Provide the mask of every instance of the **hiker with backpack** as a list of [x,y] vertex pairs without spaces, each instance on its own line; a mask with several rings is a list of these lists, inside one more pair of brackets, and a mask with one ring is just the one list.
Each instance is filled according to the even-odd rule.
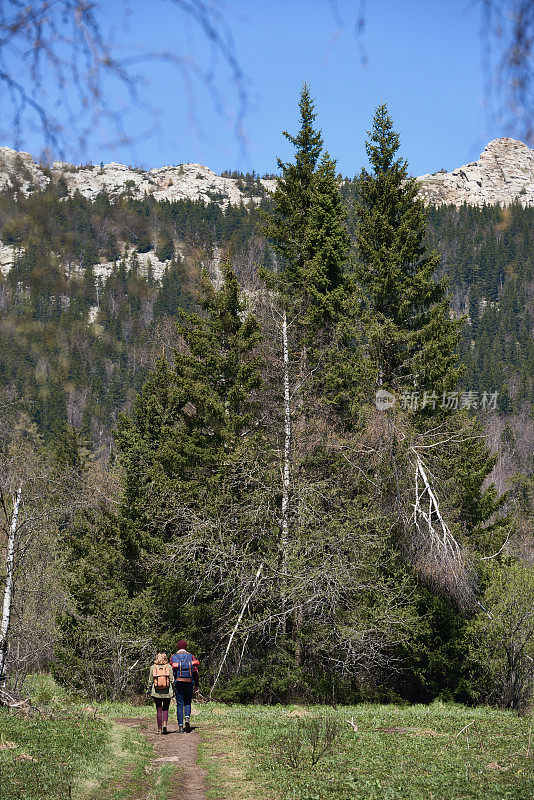
[[158,653],[154,662],[150,669],[147,691],[153,699],[156,705],[158,734],[167,734],[168,713],[171,700],[174,694],[172,668],[168,661],[166,653]]
[[[179,640],[177,647],[177,651],[171,658],[171,664],[174,674],[174,688],[177,706],[177,717],[179,729],[178,733],[191,732],[190,721],[192,696],[194,687],[198,691],[199,681],[199,675],[198,670],[199,662],[192,654],[187,651],[187,643],[183,640]],[[185,729],[184,726],[184,715],[185,717]]]

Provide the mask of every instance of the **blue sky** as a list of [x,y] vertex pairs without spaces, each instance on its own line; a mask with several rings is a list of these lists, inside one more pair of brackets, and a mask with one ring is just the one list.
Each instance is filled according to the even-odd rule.
[[[340,172],[353,176],[366,162],[364,142],[376,105],[386,101],[401,136],[402,150],[414,174],[453,168],[476,158],[489,140],[505,134],[489,121],[484,105],[484,80],[481,67],[480,4],[464,0],[372,0],[366,4],[366,28],[360,40],[354,32],[360,0],[338,0],[337,5],[326,0],[226,0],[224,12],[244,75],[249,105],[245,119],[246,151],[238,145],[230,120],[238,107],[228,68],[219,59],[213,66],[214,80],[229,118],[215,109],[212,97],[201,80],[193,77],[190,99],[194,100],[194,123],[187,110],[188,95],[181,80],[169,64],[148,64],[140,68],[151,105],[158,110],[156,132],[150,136],[145,133],[152,125],[151,115],[134,106],[112,82],[107,88],[116,108],[122,110],[125,126],[135,139],[133,145],[106,147],[107,130],[96,128],[86,142],[85,159],[94,163],[116,161],[150,167],[194,161],[203,163],[218,172],[229,168],[262,173],[276,171],[276,155],[287,158],[292,154],[281,134],[283,129],[296,130],[298,93],[303,82],[308,81],[317,103],[317,121],[331,155],[337,158]],[[169,49],[206,69],[210,63],[210,49],[196,25],[167,0],[131,0],[128,24],[124,26],[124,0],[107,0],[107,24],[122,48],[133,43],[146,50]],[[36,133],[29,135],[23,146],[38,157],[44,145]],[[74,147],[65,159],[77,160]],[[362,64],[362,45],[368,59]]]

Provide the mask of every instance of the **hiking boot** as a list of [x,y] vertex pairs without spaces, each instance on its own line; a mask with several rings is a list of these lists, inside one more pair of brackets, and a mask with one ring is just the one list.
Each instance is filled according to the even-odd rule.
[[190,724],[189,717],[186,717],[185,720],[185,731],[186,733],[190,733],[191,732],[191,728]]
[[178,733],[184,733],[184,728],[181,724],[178,728]]
[[162,731],[163,735],[167,735],[167,725],[165,724],[164,723]]
[[161,735],[162,731],[163,730],[159,727],[158,726],[157,734],[160,735]]

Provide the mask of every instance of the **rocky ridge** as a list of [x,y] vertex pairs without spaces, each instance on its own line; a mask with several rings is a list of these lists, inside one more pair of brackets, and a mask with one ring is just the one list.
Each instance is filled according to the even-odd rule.
[[[0,191],[16,184],[25,195],[44,188],[51,182],[63,181],[64,190],[71,195],[78,190],[85,198],[94,199],[103,189],[113,197],[126,193],[139,198],[151,193],[156,199],[171,201],[185,199],[206,202],[217,202],[222,206],[261,201],[263,193],[274,191],[276,180],[262,179],[247,183],[240,179],[217,175],[205,166],[198,164],[185,164],[154,169],[148,171],[115,163],[97,166],[89,165],[77,167],[64,162],[54,162],[51,168],[37,164],[28,153],[0,146]],[[525,206],[534,205],[534,151],[521,142],[508,138],[492,140],[486,147],[478,160],[450,171],[419,176],[420,195],[427,205],[453,204],[458,206],[464,203],[479,206],[485,203],[507,205],[516,201]],[[137,254],[141,270],[148,270],[149,264],[156,279],[161,279],[167,263],[158,261],[154,253]],[[13,246],[0,243],[0,273],[6,275],[14,262],[15,252]],[[95,273],[102,276],[108,275],[113,264],[103,263],[95,266]]]
[[[68,193],[80,192],[85,198],[94,199],[98,193],[105,190],[112,196],[128,193],[135,198],[151,193],[156,199],[171,201],[185,199],[206,202],[217,202],[223,207],[251,202],[258,203],[264,193],[274,191],[275,179],[258,179],[247,187],[241,179],[217,175],[205,166],[193,163],[146,170],[115,163],[77,167],[64,162],[55,162],[50,169],[37,164],[28,153],[0,147],[0,191],[17,181],[25,194],[44,188],[49,182],[62,180]],[[525,144],[510,138],[492,140],[486,147],[478,160],[448,172],[422,175],[417,178],[420,184],[420,194],[426,204],[439,205],[446,204],[461,205],[465,203],[479,206],[485,203],[507,205],[515,201],[525,205],[534,205],[534,151]]]
[[241,179],[217,175],[208,168],[196,163],[162,167],[148,171],[115,163],[96,165],[74,166],[65,162],[55,161],[50,168],[37,164],[28,153],[0,147],[0,191],[17,181],[25,195],[35,190],[45,188],[49,182],[62,180],[69,195],[79,191],[85,198],[94,199],[99,192],[105,191],[113,197],[126,193],[136,198],[141,198],[146,194],[151,194],[158,200],[175,201],[185,199],[206,202],[216,202],[224,207],[229,204],[238,205],[242,202],[260,203],[263,193],[274,190],[275,180],[259,179],[247,187]]
[[491,141],[485,148],[478,160],[457,168],[450,172],[422,175],[417,178],[420,184],[420,194],[426,204],[435,205],[451,204],[458,206],[465,204],[477,206],[499,204],[505,206],[517,201],[524,206],[534,205],[534,151],[525,144],[510,138],[502,138]]

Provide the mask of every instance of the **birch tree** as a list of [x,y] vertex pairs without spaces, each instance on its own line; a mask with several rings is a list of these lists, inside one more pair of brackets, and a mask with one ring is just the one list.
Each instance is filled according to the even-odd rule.
[[[68,603],[67,593],[62,585],[63,554],[58,541],[60,526],[66,526],[78,510],[97,506],[99,492],[104,488],[94,471],[86,483],[78,459],[71,465],[73,437],[70,443],[58,441],[57,453],[44,448],[34,426],[16,403],[4,413],[5,427],[0,433],[0,588],[3,601],[0,634],[0,673],[3,684],[16,694],[29,671],[49,666],[57,633],[56,610]],[[65,462],[59,463],[60,451]]]
[[[7,666],[8,635],[10,626],[14,579],[16,542],[17,538],[19,509],[22,497],[22,486],[21,484],[12,496],[11,517],[7,539],[6,554],[6,576],[0,628],[0,686],[5,682]],[[0,493],[0,501],[5,517],[9,518],[9,508],[6,504],[4,496]]]

